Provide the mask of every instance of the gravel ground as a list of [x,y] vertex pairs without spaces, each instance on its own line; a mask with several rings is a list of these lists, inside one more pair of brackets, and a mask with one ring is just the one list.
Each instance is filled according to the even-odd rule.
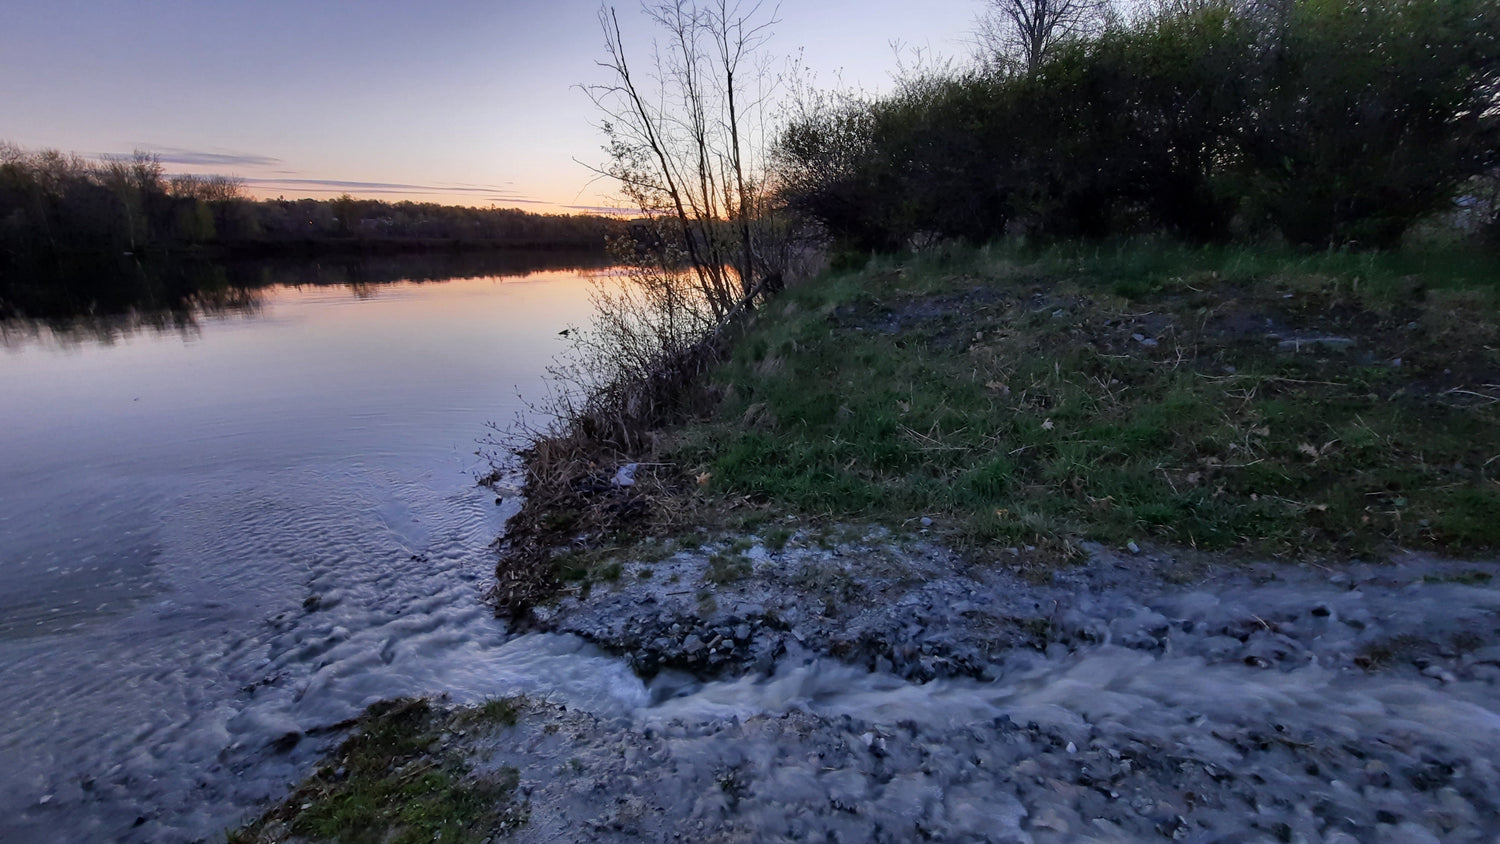
[[1038,585],[1003,567],[974,567],[936,546],[895,542],[877,535],[836,548],[754,546],[724,575],[725,549],[684,552],[662,562],[626,565],[620,581],[538,611],[529,622],[536,632],[574,635],[629,661],[650,683],[651,704],[627,711],[592,712],[533,697],[518,727],[469,741],[480,765],[519,767],[532,816],[516,840],[1097,841],[1143,840],[1351,842],[1495,841],[1500,832],[1500,698],[1500,591],[1488,583],[1495,566],[1407,555],[1390,564],[1333,567],[1246,565],[1092,548],[1089,562]]

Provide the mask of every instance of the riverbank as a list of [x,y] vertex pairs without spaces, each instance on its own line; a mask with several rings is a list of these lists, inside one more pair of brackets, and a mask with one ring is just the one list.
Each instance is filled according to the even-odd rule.
[[[657,433],[649,452],[573,458],[567,496],[532,497],[522,543],[501,559],[501,580],[553,591],[548,600],[501,603],[516,630],[616,655],[649,682],[650,699],[614,712],[564,710],[557,701],[527,700],[513,728],[438,742],[479,780],[508,765],[529,818],[516,840],[831,838],[846,840],[1219,840],[1488,840],[1500,802],[1500,779],[1488,760],[1500,744],[1500,717],[1490,706],[1500,674],[1500,589],[1492,588],[1500,447],[1500,336],[1493,265],[1482,260],[1145,248],[951,251],[883,261],[795,287],[760,311],[714,375],[697,421]],[[483,838],[483,817],[472,815],[454,829]],[[393,776],[427,762],[416,756],[391,762]]]
[[[442,806],[445,840],[587,841],[914,840],[1030,841],[1211,840],[1322,841],[1489,841],[1500,829],[1500,773],[1492,763],[1500,741],[1494,694],[1500,678],[1499,590],[1489,585],[1491,566],[1408,555],[1392,563],[1343,566],[1229,565],[1153,549],[1122,555],[1091,546],[1089,561],[1042,584],[1009,570],[969,565],[946,548],[878,533],[832,542],[797,533],[774,551],[762,538],[737,551],[732,540],[622,567],[617,580],[539,611],[525,646],[617,654],[651,679],[646,697],[622,706],[535,697],[443,711],[419,746],[380,760],[378,782],[359,793],[387,794],[442,767],[443,776],[385,806],[380,828],[435,830],[402,822],[401,807]],[[357,816],[337,833],[314,824],[346,801],[341,785],[355,768],[337,753],[308,784],[238,841],[283,841],[288,833],[354,840],[370,816]],[[742,572],[730,581],[720,574],[725,554],[742,555]],[[504,798],[476,803],[453,797],[459,795],[501,788]]]

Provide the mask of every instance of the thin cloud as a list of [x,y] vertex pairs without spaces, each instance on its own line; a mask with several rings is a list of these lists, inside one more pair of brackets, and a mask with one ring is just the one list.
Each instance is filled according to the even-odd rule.
[[202,151],[171,147],[142,146],[142,150],[155,156],[163,163],[196,166],[227,167],[260,167],[271,166],[282,163],[281,159],[267,156],[245,153],[230,153]]
[[429,185],[381,182],[295,178],[261,179],[246,179],[247,186],[268,190],[280,188],[306,190],[316,192],[355,192],[368,194],[424,195],[473,194],[489,195],[492,199],[498,196],[504,200],[517,202],[530,201],[526,197],[509,195],[503,187],[475,185]]

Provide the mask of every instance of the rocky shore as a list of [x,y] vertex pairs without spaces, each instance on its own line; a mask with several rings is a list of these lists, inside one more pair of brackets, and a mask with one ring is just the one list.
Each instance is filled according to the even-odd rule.
[[1494,703],[1500,678],[1500,590],[1490,587],[1491,566],[1407,555],[1393,564],[1336,567],[1214,564],[1165,553],[1091,550],[1090,562],[1038,584],[1002,567],[971,567],[950,550],[875,534],[829,547],[793,542],[778,550],[707,545],[652,564],[625,564],[617,581],[537,610],[529,622],[537,632],[574,635],[626,660],[650,681],[652,704],[628,713],[592,713],[541,700],[529,701],[517,727],[473,744],[474,757],[518,769],[531,818],[516,840],[1121,841],[1491,841],[1500,831],[1500,719]]

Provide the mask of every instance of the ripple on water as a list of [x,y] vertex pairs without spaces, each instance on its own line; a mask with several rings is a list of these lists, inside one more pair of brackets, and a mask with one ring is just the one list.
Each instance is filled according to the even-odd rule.
[[309,471],[296,478],[239,473],[208,478],[188,488],[158,490],[165,501],[150,510],[172,514],[170,521],[148,524],[141,535],[152,537],[150,573],[156,588],[131,614],[111,625],[9,641],[0,662],[0,744],[9,763],[0,775],[0,838],[20,840],[175,840],[215,834],[302,774],[324,740],[304,742],[286,755],[267,752],[268,742],[292,732],[307,733],[353,716],[372,701],[393,696],[447,692],[459,700],[475,700],[575,674],[581,698],[605,701],[618,691],[626,707],[644,692],[623,667],[615,666],[618,690],[598,682],[611,671],[602,657],[580,657],[578,643],[559,644],[555,654],[510,642],[479,598],[490,563],[486,548],[506,513],[460,477],[447,484],[397,482],[379,473],[357,470],[332,474]]

